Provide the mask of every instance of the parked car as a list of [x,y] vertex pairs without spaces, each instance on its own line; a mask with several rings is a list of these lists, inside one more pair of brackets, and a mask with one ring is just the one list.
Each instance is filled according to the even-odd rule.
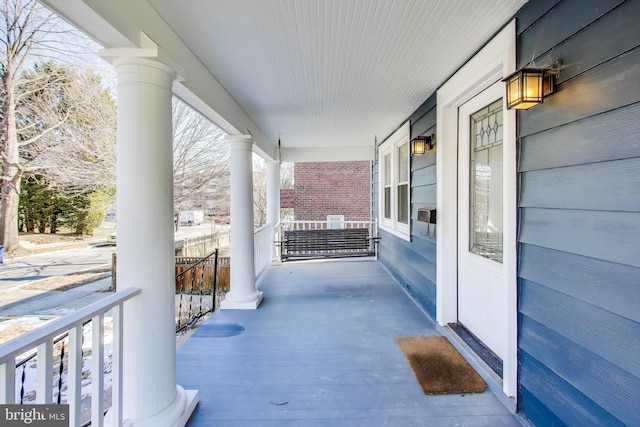
[[116,232],[115,230],[107,236],[106,242],[107,244],[116,245]]

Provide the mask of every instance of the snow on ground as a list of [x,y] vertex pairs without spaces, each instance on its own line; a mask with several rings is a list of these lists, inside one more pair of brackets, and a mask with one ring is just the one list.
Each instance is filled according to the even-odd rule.
[[[37,361],[35,349],[18,357],[18,361],[34,356],[17,368],[15,373],[16,389],[16,401],[21,402],[20,395],[24,392],[22,402],[27,403],[35,402],[36,395]],[[58,398],[60,374],[60,357],[64,346],[64,356],[62,360],[62,374],[61,401],[66,402],[67,394],[68,342],[68,338],[64,338],[53,346],[53,373],[52,384],[54,402]],[[82,355],[82,370],[81,395],[83,399],[91,395],[92,328],[92,322],[88,322],[83,328]],[[112,317],[110,311],[104,315],[104,385],[104,390],[111,389],[112,343]]]
[[0,344],[7,342],[16,337],[24,334],[57,318],[57,316],[8,316],[0,319]]
[[[21,401],[20,395],[23,394],[22,403],[34,403],[36,396],[37,361],[35,348],[17,358],[17,362],[29,359],[23,364],[17,367],[15,372],[16,390],[15,398],[17,403]],[[46,315],[22,316],[0,321],[0,336],[5,337],[5,332],[11,330],[16,331],[15,336],[23,334],[57,318],[67,315],[75,311],[67,308],[46,309]],[[91,392],[92,336],[92,322],[88,322],[83,328],[82,355],[82,375],[81,390],[83,413],[89,413]],[[67,402],[68,339],[64,338],[53,347],[53,376],[52,380],[53,400],[57,401],[59,391],[60,369],[60,357],[64,346],[64,356],[62,360],[62,369],[61,402]],[[104,318],[104,386],[105,394],[110,400],[112,381],[113,332],[112,327],[113,321],[111,312],[106,312]],[[211,309],[213,302],[210,295],[204,296],[176,295],[176,310],[183,322],[190,317],[188,309],[191,305],[192,313],[204,312]],[[180,344],[191,335],[188,330],[176,335],[177,344]],[[105,403],[105,407],[110,407],[110,401]]]

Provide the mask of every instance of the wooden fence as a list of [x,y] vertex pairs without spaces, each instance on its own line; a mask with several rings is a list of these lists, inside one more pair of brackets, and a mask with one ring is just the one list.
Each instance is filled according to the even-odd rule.
[[[218,279],[217,286],[220,291],[228,292],[230,287],[230,257],[219,257],[218,262]],[[193,272],[184,273],[188,276],[183,279],[176,279],[175,288],[178,293],[182,284],[178,282],[184,280],[190,283],[192,280],[192,275],[197,277],[204,273],[205,283],[212,280],[213,276],[213,262],[211,261],[201,266],[196,267]],[[192,265],[199,261],[202,257],[175,257],[175,275],[177,276],[182,272],[188,269]],[[116,254],[112,253],[111,282],[111,291],[116,291],[116,277],[117,261]],[[199,291],[199,285],[195,285],[195,291]]]
[[[201,260],[201,257],[176,257],[175,266],[176,279],[175,288],[177,294],[181,289],[191,292],[200,292],[200,286],[208,287],[208,284],[213,284],[213,279],[214,259],[208,260],[196,266],[192,270],[180,275],[180,274]],[[229,280],[230,268],[229,257],[220,257],[218,260],[218,277],[217,286],[220,291],[229,291]]]

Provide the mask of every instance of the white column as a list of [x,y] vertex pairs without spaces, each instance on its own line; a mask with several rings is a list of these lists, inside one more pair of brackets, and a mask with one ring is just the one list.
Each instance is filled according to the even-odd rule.
[[113,61],[118,74],[117,186],[117,228],[118,234],[117,257],[117,282],[119,288],[136,287],[143,289],[140,295],[126,303],[124,319],[123,368],[123,415],[134,426],[142,425],[169,426],[183,424],[197,401],[197,392],[186,392],[176,384],[176,366],[174,272],[173,192],[171,87],[175,74],[169,67],[153,60],[124,56]]
[[254,253],[253,181],[252,156],[253,142],[251,136],[241,135],[232,135],[228,137],[230,143],[231,159],[231,208],[230,271],[230,289],[221,305],[221,309],[256,309],[262,300],[262,292],[256,291],[255,280]]
[[[267,203],[266,222],[272,227],[273,241],[278,240],[276,225],[280,220],[280,165],[279,161],[267,161]],[[272,247],[272,258],[276,258],[277,254],[275,243]]]

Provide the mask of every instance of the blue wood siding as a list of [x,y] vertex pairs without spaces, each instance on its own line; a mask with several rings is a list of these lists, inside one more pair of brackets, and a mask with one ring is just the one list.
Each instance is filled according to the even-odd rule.
[[[518,113],[518,352],[519,356],[518,403],[520,413],[538,426],[585,425],[601,426],[640,425],[640,249],[640,33],[640,0],[531,0],[517,13],[517,66],[545,66],[562,59],[556,92],[537,107]],[[435,258],[437,239],[425,236],[426,225],[416,221],[418,208],[437,203],[435,151],[412,159],[411,208],[411,242],[381,232],[380,261],[430,315],[435,316]],[[411,136],[436,133],[435,95],[431,96],[411,117]]]
[[[417,221],[417,213],[419,208],[426,207],[436,207],[436,145],[434,149],[421,156],[415,156],[411,158],[411,241],[407,241],[384,231],[380,230],[379,260],[399,283],[403,286],[419,305],[435,319],[436,284],[436,238],[434,234],[434,224],[427,230],[427,224]],[[410,118],[411,128],[411,137],[435,134],[436,116],[436,97],[434,93]],[[378,175],[374,172],[373,177],[374,198],[374,208],[377,215],[378,189]]]
[[529,64],[546,65],[562,57],[563,66],[558,77],[557,93],[546,99],[543,104],[518,114],[519,200],[519,410],[536,425],[640,425],[640,249],[640,87],[640,0],[532,0],[518,14],[518,67]]

